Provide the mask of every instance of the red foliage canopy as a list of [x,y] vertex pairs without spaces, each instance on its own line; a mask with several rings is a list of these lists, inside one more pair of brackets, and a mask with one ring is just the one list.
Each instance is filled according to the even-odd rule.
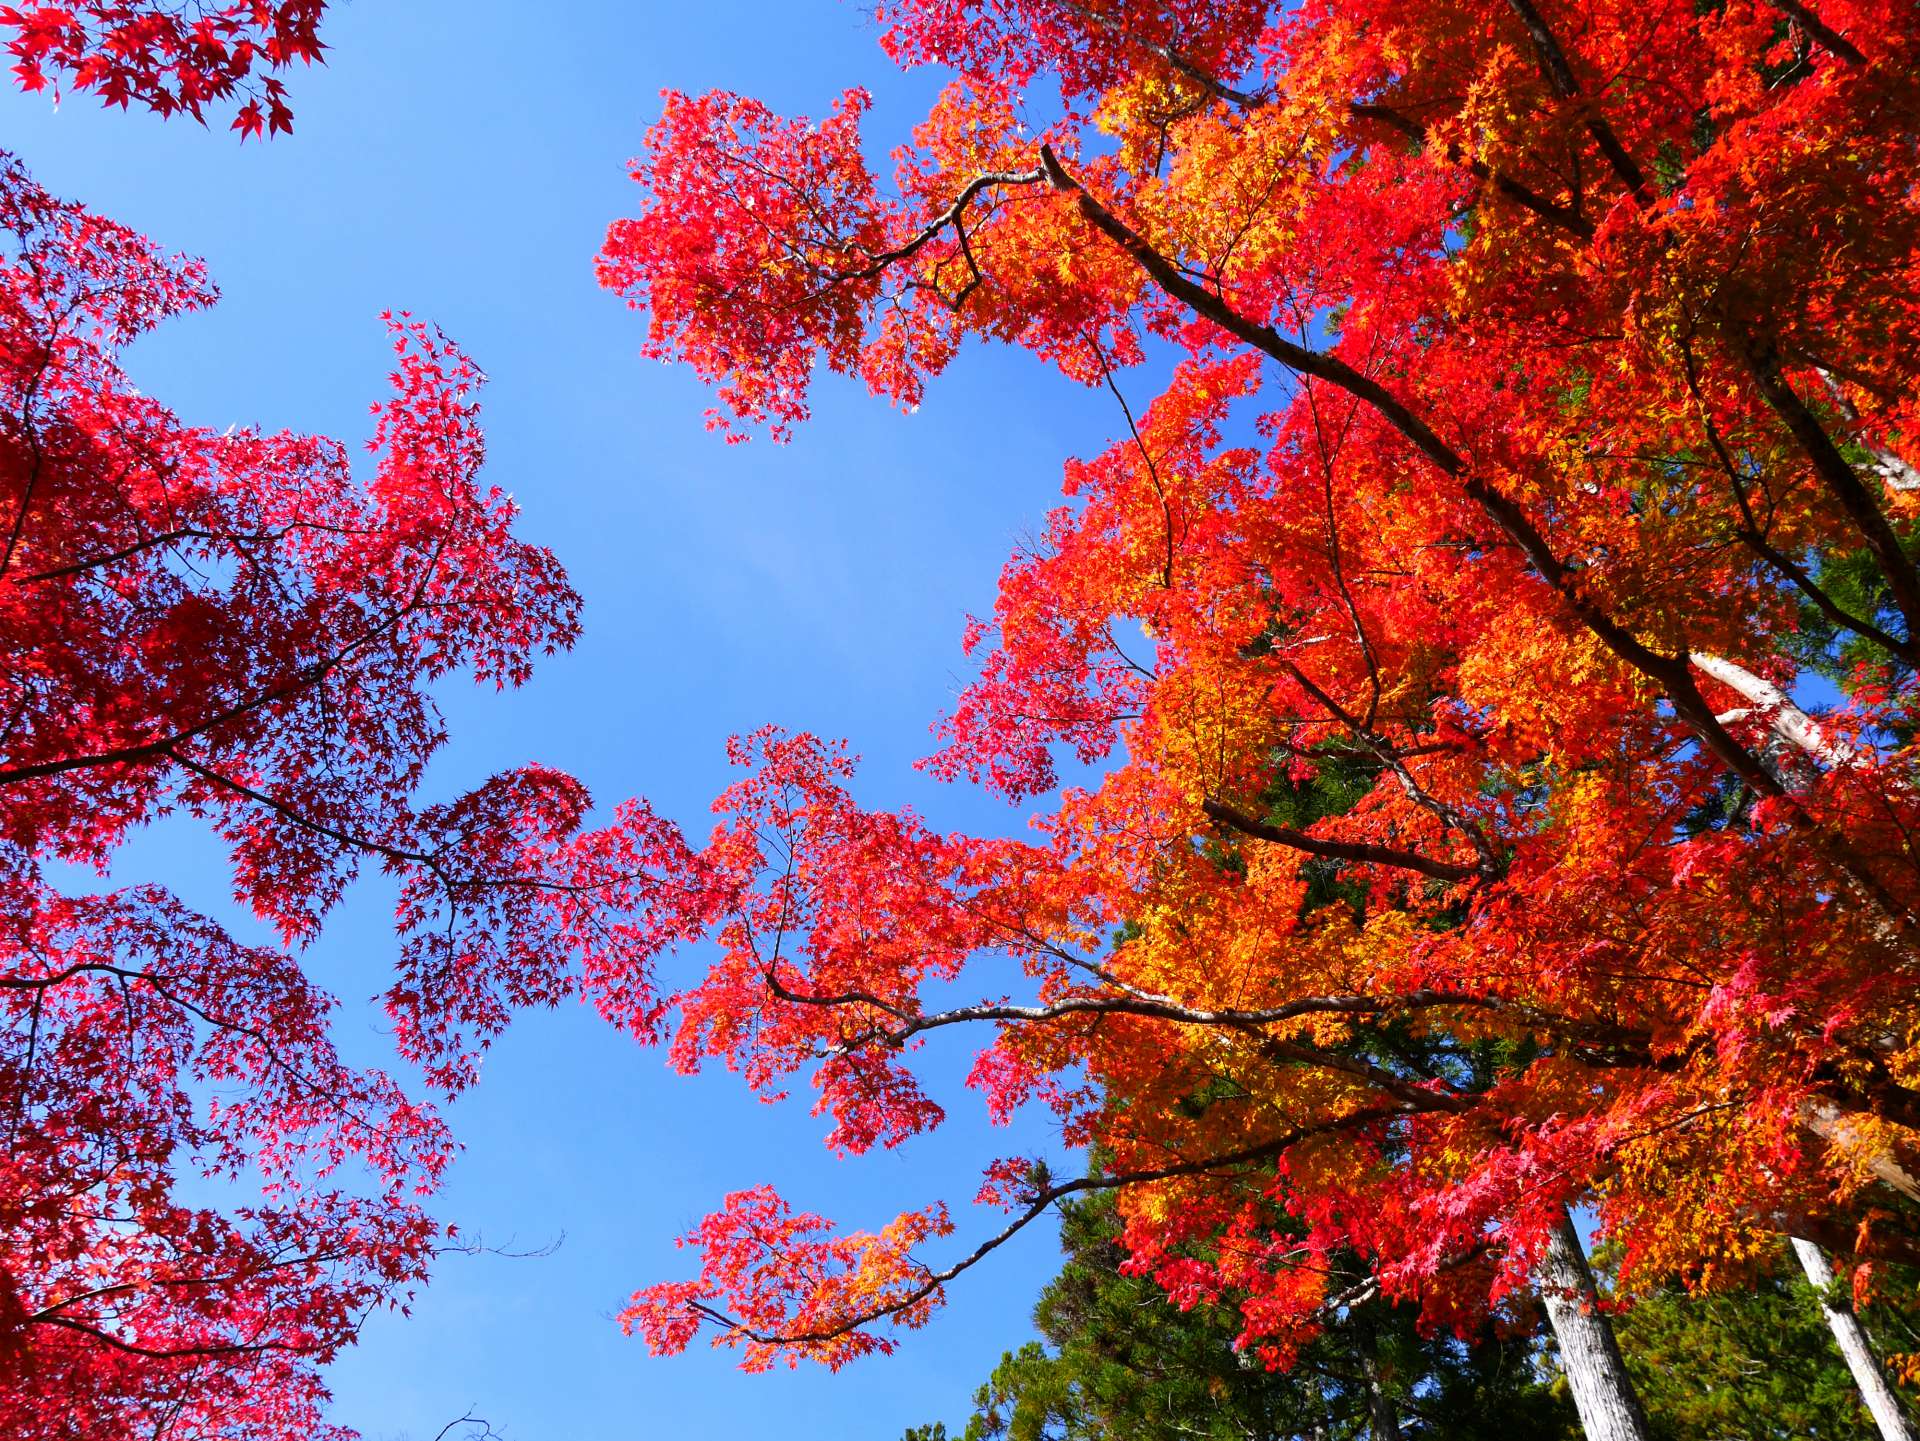
[[[530,766],[435,806],[414,797],[442,729],[422,686],[460,668],[505,686],[574,633],[574,599],[550,556],[513,539],[507,500],[480,486],[474,368],[440,336],[403,318],[366,484],[331,441],[191,429],[125,383],[116,347],[210,292],[198,270],[4,172],[0,319],[0,621],[13,662],[0,690],[0,1071],[17,1102],[0,1215],[0,1421],[56,1435],[318,1431],[316,1362],[419,1279],[441,1235],[418,1209],[448,1153],[433,1115],[332,1054],[318,996],[286,949],[245,947],[152,888],[74,899],[46,882],[48,857],[101,864],[134,826],[186,811],[226,839],[239,895],[297,947],[369,857],[400,878],[401,970],[388,998],[405,1052],[443,1089],[463,1087],[512,1008],[584,990],[642,1040],[669,1029],[651,965],[663,946],[708,937],[718,958],[674,1003],[677,1064],[722,1060],[767,1095],[810,1070],[841,1150],[897,1145],[943,1119],[910,1062],[934,1029],[991,1027],[972,1078],[997,1116],[1034,1102],[1111,1160],[1104,1174],[1060,1183],[1019,1157],[990,1163],[979,1197],[1014,1213],[1005,1230],[944,1268],[918,1259],[950,1226],[937,1203],[850,1235],[756,1187],[695,1229],[701,1274],[641,1292],[628,1319],[669,1351],[710,1323],[755,1366],[886,1349],[875,1323],[920,1324],[949,1280],[1074,1189],[1119,1188],[1132,1260],[1184,1301],[1232,1294],[1272,1364],[1341,1304],[1332,1258],[1360,1255],[1375,1285],[1463,1328],[1504,1304],[1570,1202],[1593,1204],[1638,1273],[1729,1271],[1782,1227],[1862,1256],[1920,1256],[1920,905],[1915,397],[1920,391],[1920,34],[1893,0],[1615,6],[1334,0],[888,0],[887,50],[956,73],[884,188],[860,148],[861,91],[806,124],[734,95],[674,96],[634,170],[648,197],[601,253],[603,280],[651,313],[648,346],[718,383],[727,424],[795,424],[819,359],[911,404],[969,335],[1010,341],[1121,402],[1123,438],[1067,475],[1067,502],[1006,572],[981,667],[930,764],[1028,798],[1053,792],[1060,746],[1108,767],[1095,786],[1057,796],[1032,842],[977,840],[858,805],[842,751],[770,730],[750,738],[703,849],[635,804],[593,832],[576,782]],[[97,6],[0,9],[28,86],[54,74],[171,113],[240,94],[243,133],[285,128],[277,70],[315,57],[318,6]],[[1157,339],[1181,358],[1137,415],[1122,387]],[[186,1194],[195,1167],[251,1193],[225,1207]],[[1803,710],[1809,673],[1844,687],[1823,715]]]
[[[422,1210],[453,1150],[440,1119],[386,1075],[345,1065],[328,1039],[332,1000],[307,979],[297,955],[366,860],[398,878],[402,956],[387,1002],[402,1050],[444,1091],[466,1086],[513,1005],[553,1003],[587,974],[617,1021],[651,1034],[642,867],[674,838],[633,807],[603,831],[582,832],[590,798],[574,779],[535,765],[500,775],[452,800],[418,807],[413,796],[446,731],[425,687],[460,670],[504,688],[577,634],[578,599],[550,552],[515,538],[513,503],[478,479],[483,456],[473,363],[426,325],[395,317],[392,395],[374,408],[373,473],[357,479],[345,448],[327,438],[191,427],[127,382],[116,351],[153,324],[215,298],[202,269],[39,189],[10,158],[0,165],[0,652],[0,1127],[0,1433],[33,1437],[326,1436],[318,1366],[350,1340],[372,1307],[402,1304],[451,1236]],[[173,814],[198,818],[229,847],[236,898],[279,931],[283,946],[246,945],[152,885],[78,898],[42,872],[49,859],[103,868],[132,830]]]

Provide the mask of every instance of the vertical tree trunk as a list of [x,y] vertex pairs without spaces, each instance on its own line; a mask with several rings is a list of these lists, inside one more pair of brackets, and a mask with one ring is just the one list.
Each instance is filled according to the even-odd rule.
[[1585,1436],[1591,1441],[1650,1441],[1649,1427],[1625,1368],[1608,1316],[1601,1310],[1593,1276],[1570,1216],[1564,1212],[1555,1226],[1537,1280]]
[[1371,1441],[1403,1441],[1396,1406],[1384,1387],[1379,1363],[1377,1333],[1369,1321],[1361,1321],[1364,1331],[1361,1337],[1361,1363],[1367,1392]]
[[[1317,1404],[1315,1418],[1311,1425],[1310,1441],[1330,1441],[1329,1429],[1324,1418],[1330,1408],[1324,1384],[1317,1381],[1312,1385]],[[1271,1411],[1269,1408],[1267,1429],[1269,1441],[1280,1441],[1280,1432],[1273,1424]]]
[[[1814,1242],[1793,1236],[1792,1249],[1820,1299],[1822,1311],[1865,1403],[1885,1441],[1920,1441],[1879,1364],[1864,1330],[1851,1307],[1828,1304],[1834,1275],[1826,1256]],[[1830,768],[1845,766],[1857,758],[1852,746],[1827,738],[1820,726],[1778,688],[1738,664],[1708,653],[1693,653],[1692,664],[1749,700],[1765,714],[1776,738]],[[1802,1124],[1831,1145],[1846,1141],[1850,1123],[1833,1105],[1811,1100],[1802,1106]],[[1920,1182],[1885,1147],[1876,1147],[1871,1162],[1875,1176],[1910,1199],[1920,1200]],[[1776,776],[1793,789],[1791,777],[1776,770]],[[1903,489],[1910,488],[1889,475],[1889,483]],[[1893,928],[1882,920],[1875,929],[1890,932]]]
[[1835,1303],[1831,1295],[1835,1275],[1824,1253],[1812,1242],[1795,1236],[1790,1243],[1805,1273],[1819,1297],[1821,1309],[1865,1403],[1885,1441],[1920,1441],[1920,1434],[1916,1432],[1880,1366],[1861,1323],[1849,1305]]

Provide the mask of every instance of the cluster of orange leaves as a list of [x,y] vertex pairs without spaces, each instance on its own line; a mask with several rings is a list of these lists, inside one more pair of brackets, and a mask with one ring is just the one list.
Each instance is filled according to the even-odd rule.
[[[951,1026],[985,1032],[971,1080],[997,1119],[1038,1106],[1100,1167],[1063,1182],[1030,1157],[994,1160],[978,1193],[1008,1224],[945,1266],[922,1258],[952,1227],[938,1203],[848,1235],[756,1187],[693,1231],[699,1274],[637,1295],[627,1321],[665,1351],[711,1327],[753,1367],[885,1350],[978,1258],[1075,1189],[1116,1188],[1132,1264],[1184,1303],[1230,1299],[1263,1360],[1281,1366],[1341,1302],[1350,1273],[1464,1332],[1507,1307],[1569,1205],[1591,1206],[1635,1276],[1730,1277],[1786,1230],[1866,1262],[1919,1259],[1920,862],[1913,750],[1920,583],[1907,547],[1920,487],[1920,35],[1901,0],[1476,0],[882,0],[887,54],[950,78],[883,185],[862,148],[863,91],[808,123],[734,95],[672,96],[632,170],[646,200],[607,236],[600,278],[648,315],[647,349],[714,382],[728,438],[802,421],[820,362],[911,408],[967,339],[997,339],[1116,399],[1116,441],[1067,469],[1064,499],[965,638],[978,670],[927,766],[1043,805],[1028,840],[971,838],[860,805],[841,749],[769,729],[735,744],[742,771],[701,846],[635,803],[594,832],[577,782],[530,766],[434,808],[411,798],[443,731],[423,686],[458,665],[505,685],[575,635],[575,599],[552,557],[511,538],[512,506],[480,486],[474,367],[430,331],[402,322],[375,478],[360,485],[330,441],[194,431],[124,384],[114,351],[149,323],[211,298],[202,275],[4,170],[0,202],[19,257],[0,274],[1,485],[16,503],[0,574],[0,621],[16,627],[0,839],[9,914],[0,1068],[38,1135],[0,1211],[0,1407],[83,1434],[119,1434],[185,1403],[282,1435],[318,1425],[316,1374],[371,1304],[399,1304],[441,1242],[416,1203],[445,1164],[440,1122],[379,1076],[345,1071],[326,1044],[326,1002],[285,955],[245,952],[161,892],[62,898],[39,875],[46,856],[103,862],[130,828],[175,809],[203,816],[230,846],[239,894],[301,943],[365,860],[400,876],[399,1041],[439,1089],[459,1090],[513,1010],[579,992],[686,1070],[719,1060],[768,1097],[807,1074],[838,1150],[901,1145],[945,1118],[914,1063],[925,1038]],[[238,96],[243,134],[287,127],[278,71],[318,56],[319,0],[282,4],[0,6],[17,73],[173,113]],[[174,1195],[176,1154],[260,1174],[279,1207],[230,1215]],[[81,1179],[89,1203],[142,1202],[130,1223],[63,1205],[75,1155],[150,1137],[139,1167]],[[131,986],[162,1049],[128,1069],[110,1001]],[[655,981],[661,952],[704,940],[718,959],[678,990]],[[250,1091],[239,1110],[201,1117],[184,1098],[208,1078]],[[363,1194],[328,1181],[350,1159],[376,1177]],[[1094,778],[1062,790],[1067,754]]]
[[[980,665],[927,765],[1047,804],[1030,843],[939,836],[914,816],[862,811],[830,750],[767,736],[715,835],[723,960],[682,996],[681,1064],[721,1057],[765,1093],[808,1071],[843,1148],[896,1143],[941,1119],[909,1064],[924,1035],[950,1024],[991,1028],[975,1077],[996,1113],[1045,1104],[1119,1191],[1132,1259],[1184,1302],[1231,1296],[1274,1365],[1326,1318],[1341,1256],[1436,1323],[1471,1328],[1522,1284],[1565,1206],[1592,1206],[1635,1276],[1729,1277],[1788,1230],[1858,1257],[1915,1257],[1920,860],[1911,736],[1920,594],[1912,560],[1920,339],[1920,32],[1898,4],[1309,1],[892,0],[881,9],[890,54],[953,74],[883,190],[861,151],[859,91],[816,126],[729,95],[673,96],[633,170],[647,201],[607,236],[601,278],[648,314],[650,354],[685,360],[718,386],[727,425],[799,422],[819,361],[909,405],[969,336],[1007,341],[1116,398],[1117,441],[1066,470],[1065,503],[1003,573],[998,608],[966,638]],[[679,1350],[708,1321],[755,1366],[812,1355],[837,1363],[874,1324],[912,1324],[971,1256],[938,1271],[875,1240],[827,1270],[803,1247],[790,1273],[718,1243],[746,1202],[699,1230],[700,1279],[643,1291],[633,1315],[658,1349]],[[1064,1190],[1018,1162],[995,1163],[983,1193],[1024,1219]],[[1100,769],[1086,788],[1058,790],[1063,752]],[[1170,352],[1149,405],[1126,396]]]

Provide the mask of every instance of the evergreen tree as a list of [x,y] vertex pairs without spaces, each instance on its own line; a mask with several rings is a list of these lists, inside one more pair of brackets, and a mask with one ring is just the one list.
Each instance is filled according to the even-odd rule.
[[[1151,1278],[1124,1275],[1113,1198],[1099,1194],[1064,1207],[1062,1241],[1067,1260],[1036,1306],[1035,1323],[1043,1338],[1009,1352],[978,1392],[964,1441],[1157,1441],[1182,1437],[1208,1441],[1354,1441],[1397,1436],[1421,1441],[1504,1435],[1552,1440],[1579,1436],[1571,1405],[1551,1382],[1531,1332],[1466,1344],[1452,1336],[1419,1336],[1410,1309],[1371,1301],[1355,1306],[1287,1371],[1269,1370],[1254,1353],[1235,1347],[1240,1315],[1232,1305],[1177,1308]],[[905,1441],[946,1441],[945,1427],[937,1425],[910,1430]]]
[[[1419,1336],[1408,1310],[1368,1301],[1308,1348],[1291,1372],[1270,1371],[1234,1344],[1240,1319],[1230,1303],[1179,1310],[1151,1278],[1124,1275],[1113,1198],[1103,1192],[1065,1207],[1062,1240],[1066,1261],[1035,1307],[1040,1337],[1008,1352],[974,1397],[974,1412],[960,1437],[940,1422],[908,1429],[902,1441],[1370,1441],[1395,1435],[1413,1441],[1525,1438],[1570,1441],[1581,1433],[1546,1331],[1517,1324],[1509,1334],[1464,1342],[1451,1336]],[[1674,1286],[1639,1295],[1614,1320],[1619,1344],[1657,1441],[1866,1441],[1876,1434],[1809,1285],[1783,1251],[1745,1287],[1694,1296]],[[1920,1350],[1920,1306],[1903,1302],[1915,1287],[1899,1276],[1861,1314],[1882,1357]],[[1593,1260],[1609,1290],[1619,1257],[1604,1246]]]
[[[1623,1353],[1660,1441],[1786,1441],[1790,1438],[1844,1438],[1848,1441],[1870,1441],[1877,1433],[1820,1310],[1818,1295],[1783,1250],[1776,1262],[1761,1269],[1750,1287],[1695,1296],[1669,1287],[1639,1297],[1614,1321]],[[1915,1288],[1907,1284],[1887,1287],[1887,1294],[1859,1312],[1882,1357],[1914,1350],[1920,1309],[1906,1300]]]

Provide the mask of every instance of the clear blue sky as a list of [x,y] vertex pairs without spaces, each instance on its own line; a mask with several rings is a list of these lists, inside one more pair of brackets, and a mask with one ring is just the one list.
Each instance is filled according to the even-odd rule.
[[[688,374],[637,359],[641,320],[594,286],[591,262],[605,225],[639,198],[623,170],[666,87],[741,89],[786,112],[821,113],[845,84],[867,83],[879,97],[869,134],[887,144],[923,111],[934,80],[897,78],[850,0],[625,0],[543,5],[475,0],[354,0],[328,17],[329,66],[295,79],[296,136],[240,147],[229,134],[9,93],[0,98],[0,132],[46,186],[207,260],[225,298],[211,314],[171,323],[131,355],[134,380],[193,422],[284,427],[362,440],[388,364],[378,313],[402,307],[439,322],[486,367],[490,475],[523,504],[525,532],[557,548],[588,603],[586,640],[517,695],[445,690],[455,740],[434,778],[447,791],[535,757],[582,775],[604,806],[635,792],[704,832],[706,803],[724,782],[723,737],[768,721],[850,738],[866,759],[861,792],[872,804],[912,803],[945,827],[1011,828],[1019,819],[989,797],[929,783],[909,769],[957,685],[962,614],[989,609],[1000,562],[1057,498],[1061,458],[1103,447],[1118,420],[1106,399],[1069,387],[1023,355],[972,350],[910,418],[846,385],[828,384],[793,446],[723,447],[700,428],[707,396]],[[990,1131],[962,1096],[949,1135],[854,1164],[829,1159],[803,1103],[763,1108],[723,1074],[689,1083],[571,1006],[518,1020],[453,1118],[467,1148],[439,1209],[491,1243],[567,1240],[547,1259],[449,1261],[410,1318],[379,1318],[333,1375],[337,1418],[373,1438],[426,1438],[471,1405],[514,1441],[680,1436],[895,1439],[906,1424],[964,1415],[966,1398],[1003,1349],[1025,1338],[1032,1295],[1058,1257],[1050,1230],[1010,1248],[956,1289],[950,1307],[896,1355],[842,1372],[743,1377],[723,1354],[654,1361],[610,1320],[633,1287],[686,1270],[669,1242],[729,1189],[772,1178],[799,1204],[863,1225],[940,1194],[963,1204],[982,1160],[1031,1140]],[[392,955],[383,888],[363,882],[308,959],[315,976],[342,997],[342,1044],[369,1061],[386,1049],[372,996]],[[204,908],[230,915],[216,851],[170,827],[139,839],[117,863],[114,880],[162,879]],[[958,1204],[964,1234],[995,1219]]]

